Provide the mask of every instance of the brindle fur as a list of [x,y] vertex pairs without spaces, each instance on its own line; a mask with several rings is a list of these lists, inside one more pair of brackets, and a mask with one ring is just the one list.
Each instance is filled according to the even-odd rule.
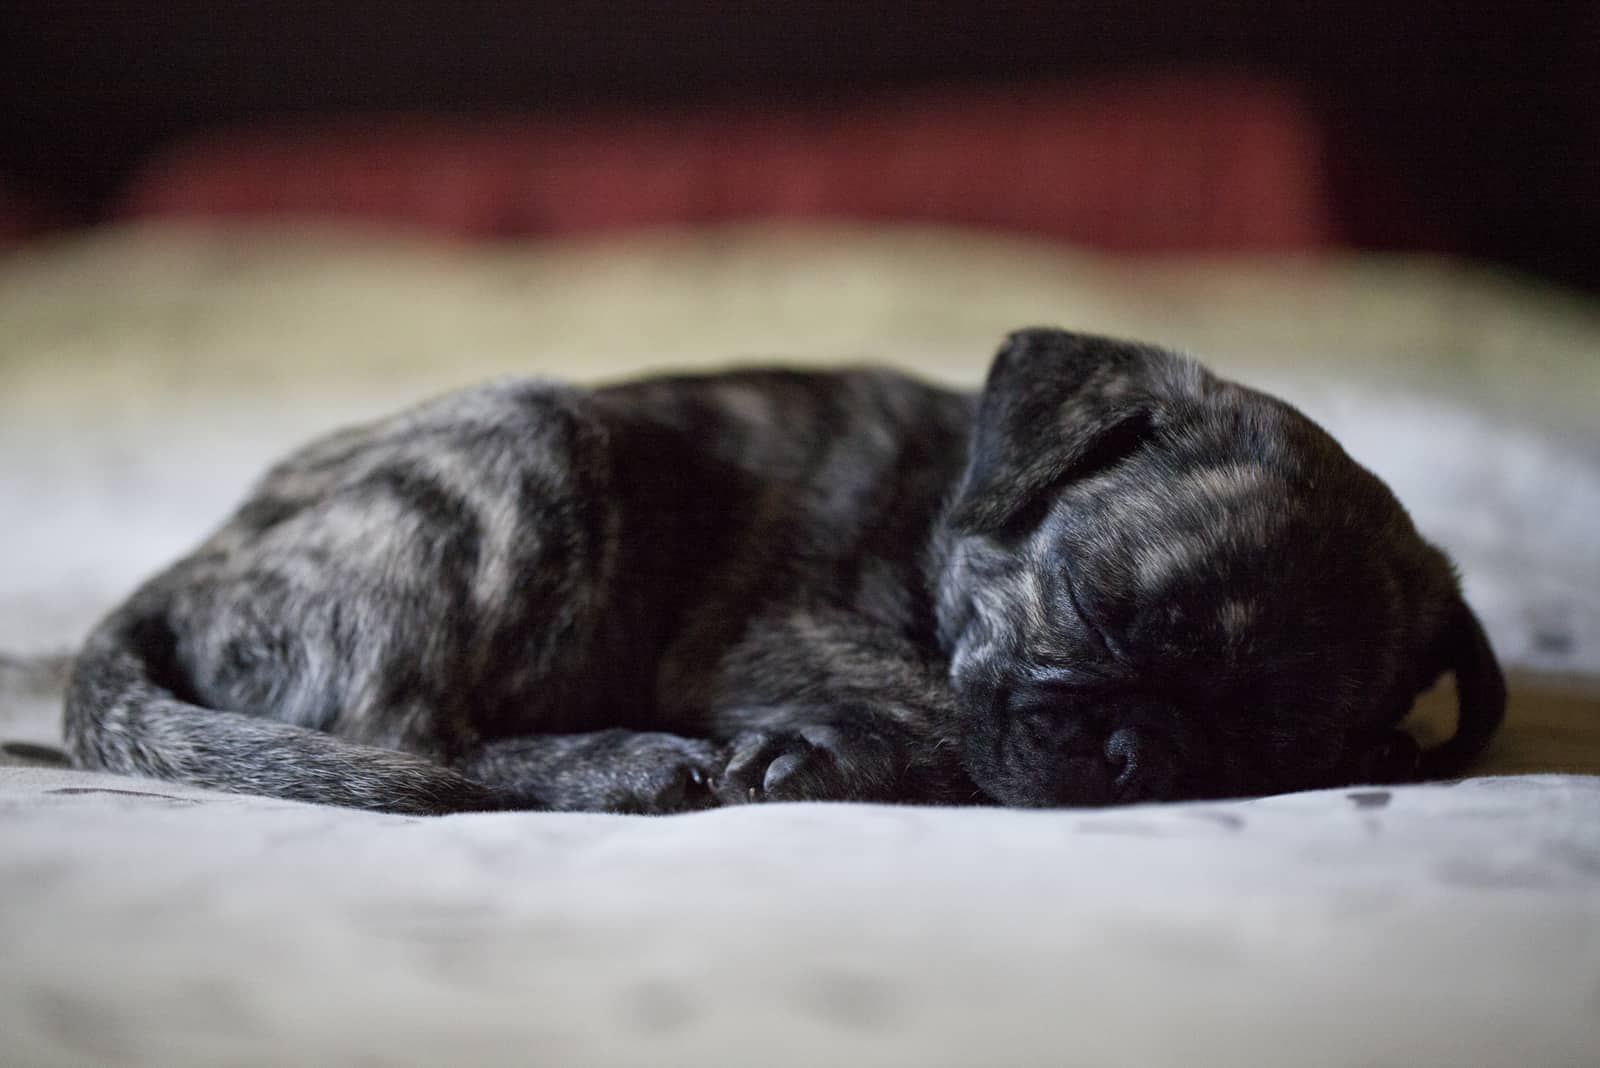
[[[314,443],[269,471],[243,506],[197,550],[146,584],[92,634],[72,674],[65,719],[68,748],[78,765],[280,797],[407,812],[532,808],[665,812],[747,800],[832,799],[1045,805],[1230,795],[1461,770],[1497,726],[1505,697],[1497,666],[1442,554],[1420,538],[1388,490],[1289,405],[1213,377],[1192,361],[1148,346],[1036,328],[1007,339],[978,398],[883,370],[755,371],[649,379],[589,391],[524,379],[467,390]],[[1421,760],[1395,728],[1418,692],[1453,669],[1463,705],[1457,739]]]

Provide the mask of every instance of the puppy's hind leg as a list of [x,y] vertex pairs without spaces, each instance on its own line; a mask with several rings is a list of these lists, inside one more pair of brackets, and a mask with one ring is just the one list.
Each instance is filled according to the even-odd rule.
[[726,759],[718,744],[666,733],[614,729],[582,734],[521,736],[492,742],[466,754],[453,765],[459,774],[488,788],[502,807],[659,814],[700,809],[714,806],[713,777]]

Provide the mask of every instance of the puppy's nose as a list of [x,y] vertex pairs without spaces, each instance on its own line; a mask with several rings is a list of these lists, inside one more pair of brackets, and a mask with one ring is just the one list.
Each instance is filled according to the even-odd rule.
[[1177,759],[1173,746],[1146,728],[1125,727],[1114,731],[1106,740],[1103,751],[1112,771],[1112,792],[1119,801],[1161,800],[1172,797],[1177,783]]

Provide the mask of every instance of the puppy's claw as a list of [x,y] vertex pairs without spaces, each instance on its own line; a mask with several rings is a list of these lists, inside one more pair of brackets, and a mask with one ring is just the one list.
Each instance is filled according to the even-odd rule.
[[772,760],[765,771],[761,788],[763,792],[770,793],[778,792],[782,784],[799,770],[805,762],[805,757],[793,751],[783,753]]
[[873,762],[889,756],[871,743],[826,725],[808,725],[794,731],[746,731],[732,742],[730,757],[720,776],[722,785],[718,793],[726,803],[838,800],[862,795],[851,780],[849,771],[860,768],[867,757]]

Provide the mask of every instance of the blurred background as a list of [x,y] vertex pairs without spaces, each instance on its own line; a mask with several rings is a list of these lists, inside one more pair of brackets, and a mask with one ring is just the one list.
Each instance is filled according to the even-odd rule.
[[0,497],[30,521],[0,526],[0,651],[68,648],[113,600],[215,523],[268,461],[312,435],[493,374],[544,374],[583,381],[745,360],[889,362],[927,376],[973,386],[1006,330],[1046,322],[1167,343],[1302,406],[1395,487],[1424,530],[1453,552],[1504,656],[1545,669],[1600,669],[1600,444],[1592,414],[1600,405],[1600,5],[1389,0],[1318,4],[1207,0],[748,4],[685,0],[567,4],[481,0],[256,0],[250,2],[13,0],[0,7]]
[[0,228],[10,241],[56,228],[139,217],[338,215],[467,237],[574,234],[639,226],[780,216],[949,222],[1033,233],[1115,251],[1422,249],[1467,255],[1589,289],[1600,284],[1600,8],[1593,4],[1371,0],[1326,4],[1209,0],[1070,0],[1060,3],[728,3],[700,0],[571,4],[485,0],[265,0],[244,4],[11,0],[0,13]]

